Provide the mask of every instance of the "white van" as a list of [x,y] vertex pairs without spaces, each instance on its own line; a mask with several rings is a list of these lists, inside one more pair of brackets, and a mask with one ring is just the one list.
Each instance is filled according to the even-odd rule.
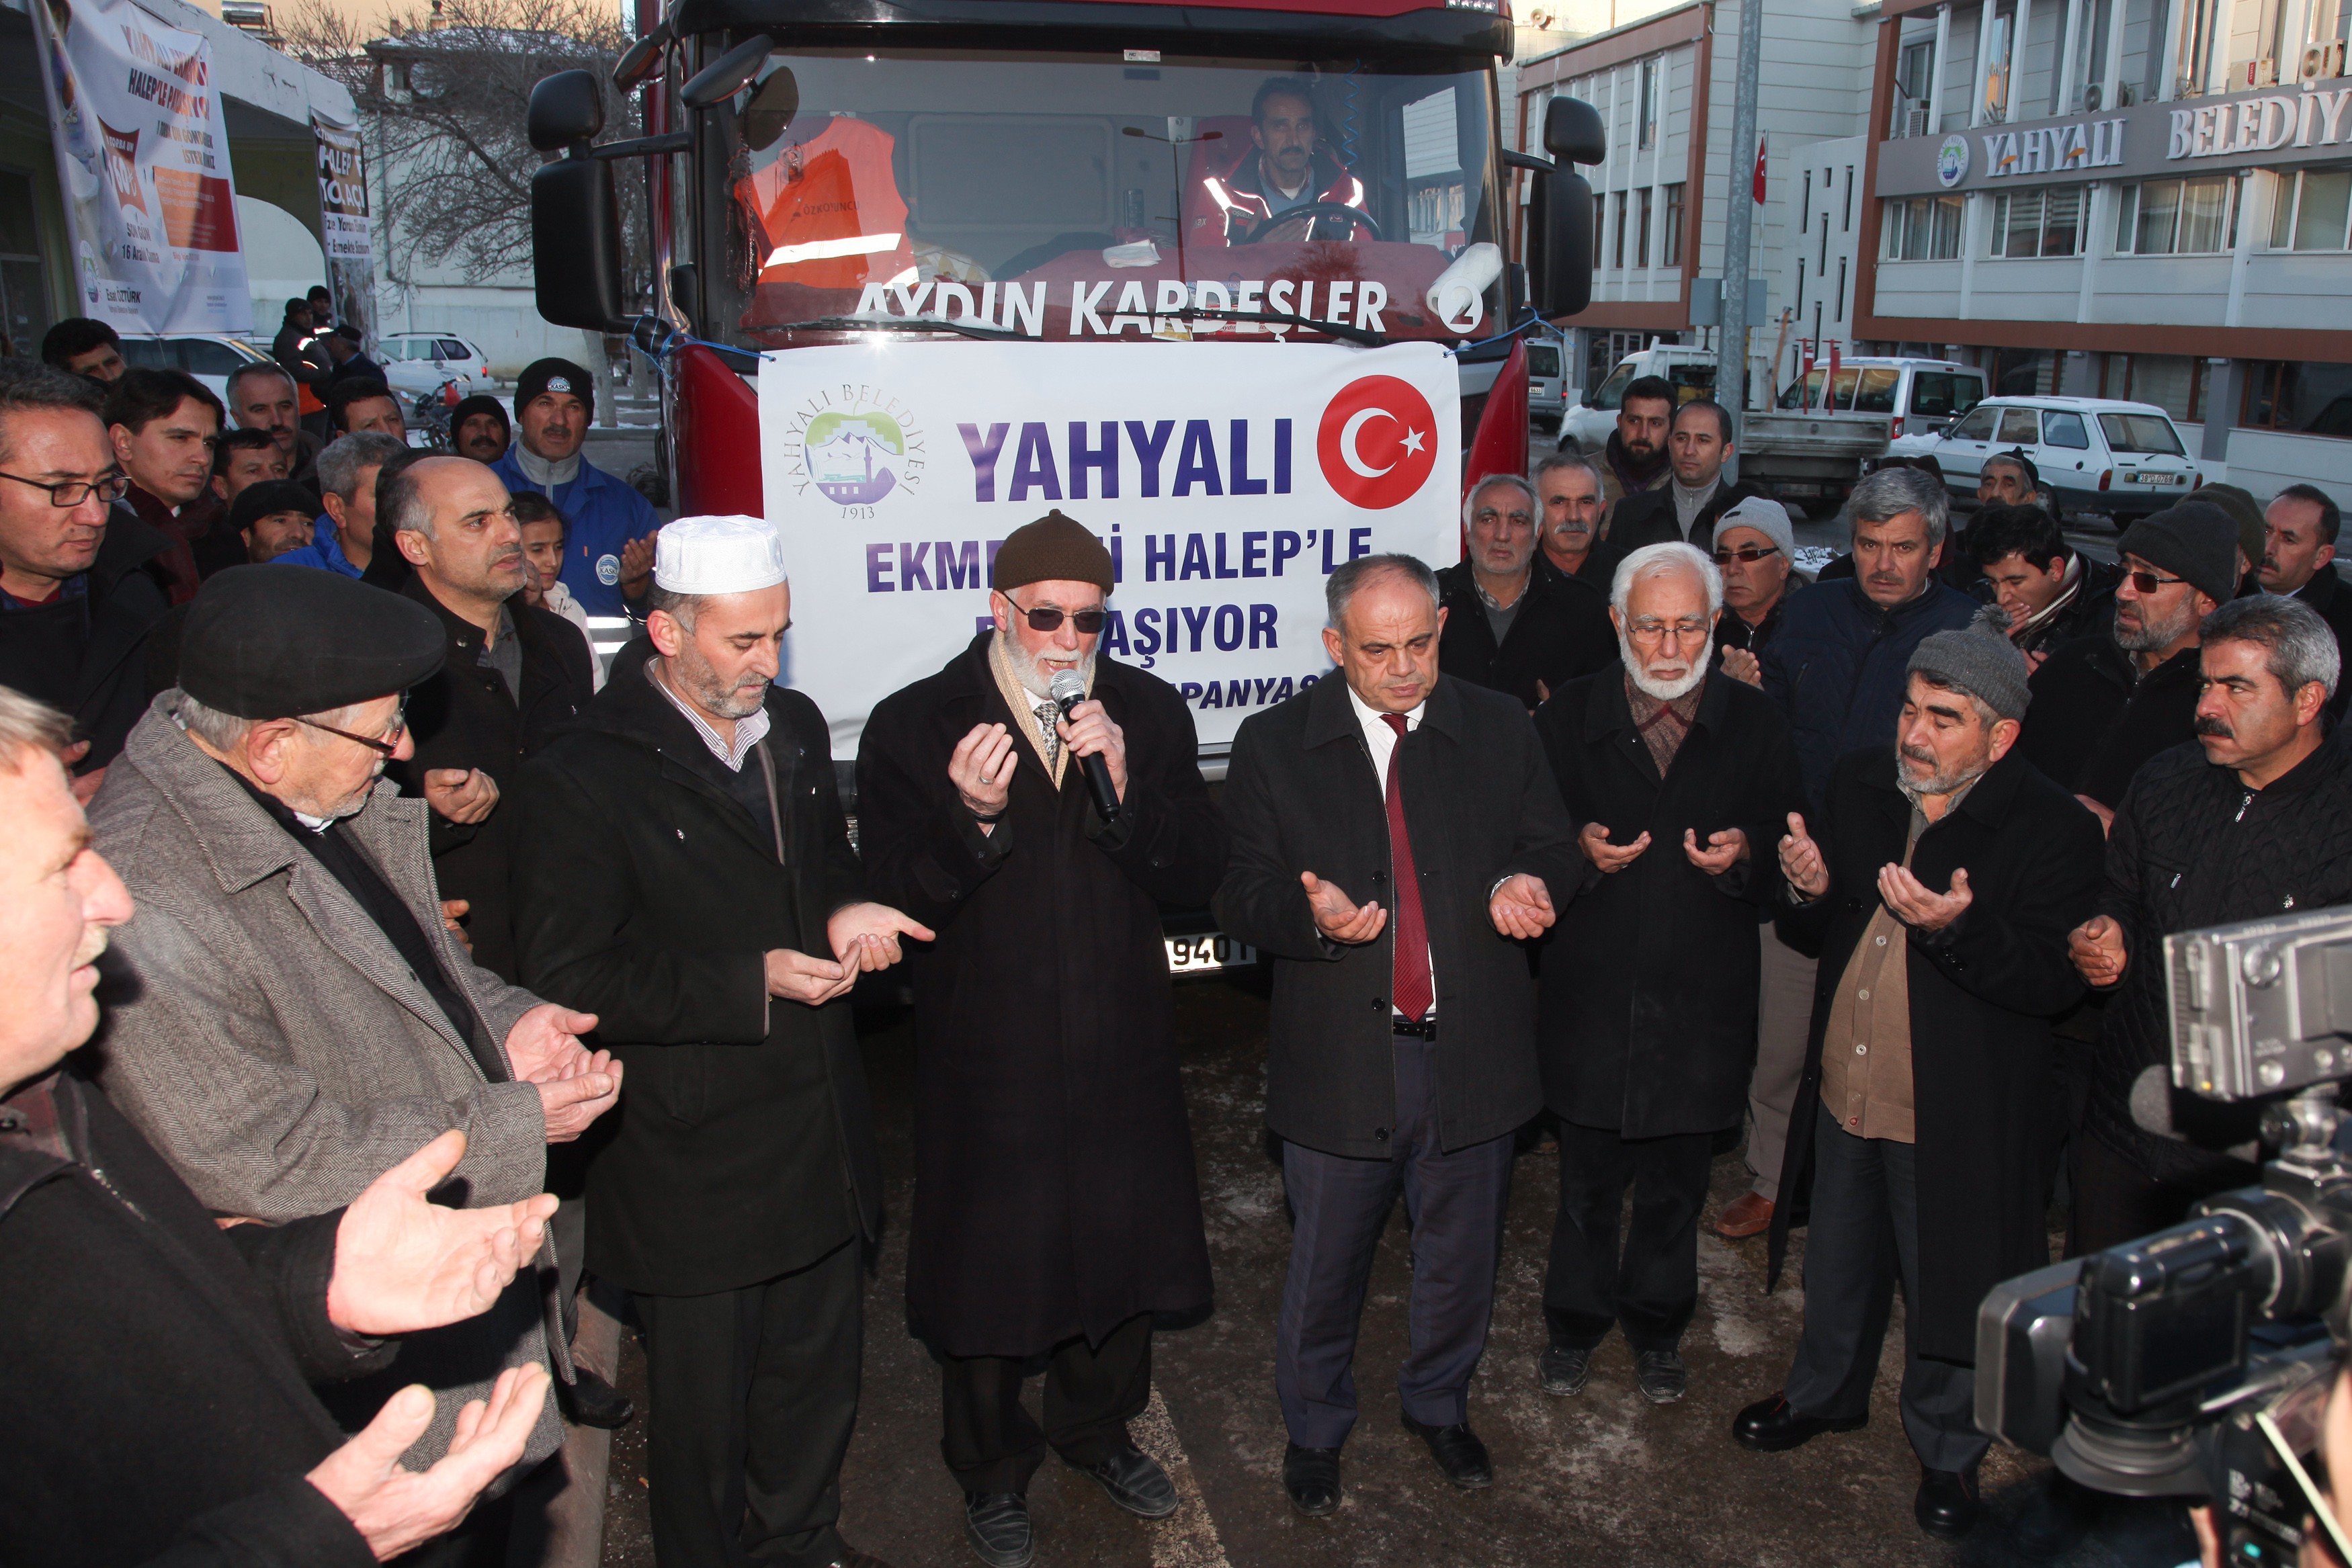
[[1565,369],[1568,357],[1565,342],[1557,334],[1529,335],[1526,346],[1530,420],[1544,429],[1556,430],[1566,408]]
[[1983,371],[1948,361],[1893,357],[1861,357],[1841,361],[1832,381],[1825,361],[1781,391],[1775,406],[1785,412],[1823,411],[1824,383],[1828,383],[1827,413],[1891,415],[1890,438],[1936,435],[1982,401],[1986,394]]

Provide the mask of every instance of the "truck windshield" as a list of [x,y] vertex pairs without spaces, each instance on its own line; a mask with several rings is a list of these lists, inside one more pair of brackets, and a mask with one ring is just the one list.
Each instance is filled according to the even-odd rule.
[[[782,346],[793,324],[851,315],[926,317],[1049,339],[1291,332],[1295,326],[1181,317],[1180,311],[1296,316],[1394,337],[1453,339],[1492,332],[1499,304],[1489,80],[1486,74],[1360,64],[1100,54],[1034,55],[907,49],[801,50],[773,56],[736,117],[724,203],[708,215],[711,255],[726,256],[712,312],[750,346]],[[1451,301],[1449,319],[1427,298],[1448,267]]]

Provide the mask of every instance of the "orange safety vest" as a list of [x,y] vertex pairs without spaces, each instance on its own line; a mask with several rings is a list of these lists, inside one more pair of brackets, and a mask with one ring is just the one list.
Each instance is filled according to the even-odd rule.
[[738,182],[734,192],[761,243],[759,282],[845,289],[893,279],[914,267],[912,250],[906,235],[908,211],[892,174],[893,137],[867,121],[835,117],[818,136],[787,148],[765,166]]

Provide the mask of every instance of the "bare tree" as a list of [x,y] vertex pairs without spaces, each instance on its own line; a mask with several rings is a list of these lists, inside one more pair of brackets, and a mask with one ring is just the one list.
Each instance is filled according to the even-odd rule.
[[[387,267],[394,282],[406,283],[419,263],[454,265],[469,281],[479,282],[529,262],[530,174],[546,160],[526,140],[526,111],[531,88],[547,75],[574,68],[590,69],[605,87],[607,137],[634,135],[635,110],[610,84],[611,64],[631,41],[614,6],[593,0],[432,0],[431,9],[396,9],[380,28],[363,28],[323,0],[301,0],[280,22],[289,52],[349,88],[362,117]],[[643,182],[624,167],[618,183],[633,281],[643,284]]]

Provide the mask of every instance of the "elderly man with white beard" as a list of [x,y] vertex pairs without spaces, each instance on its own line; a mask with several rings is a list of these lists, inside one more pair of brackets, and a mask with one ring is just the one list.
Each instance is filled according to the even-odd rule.
[[[1680,1399],[1687,1381],[1677,1346],[1697,1304],[1696,1233],[1716,1134],[1740,1124],[1756,1050],[1759,915],[1778,899],[1782,883],[1768,847],[1805,797],[1790,727],[1775,705],[1755,687],[1709,669],[1713,633],[1722,611],[1722,577],[1707,556],[1685,543],[1660,543],[1633,551],[1615,569],[1611,608],[1622,663],[1566,686],[1535,718],[1587,866],[1582,883],[1542,948],[1538,1037],[1547,1105],[1561,1121],[1559,1198],[1543,1301],[1549,1343],[1538,1364],[1545,1390],[1566,1396],[1584,1387],[1593,1354],[1614,1325],[1623,1329],[1640,1393],[1654,1404]],[[1630,1229],[1619,1234],[1627,1187],[1633,1193]]]

